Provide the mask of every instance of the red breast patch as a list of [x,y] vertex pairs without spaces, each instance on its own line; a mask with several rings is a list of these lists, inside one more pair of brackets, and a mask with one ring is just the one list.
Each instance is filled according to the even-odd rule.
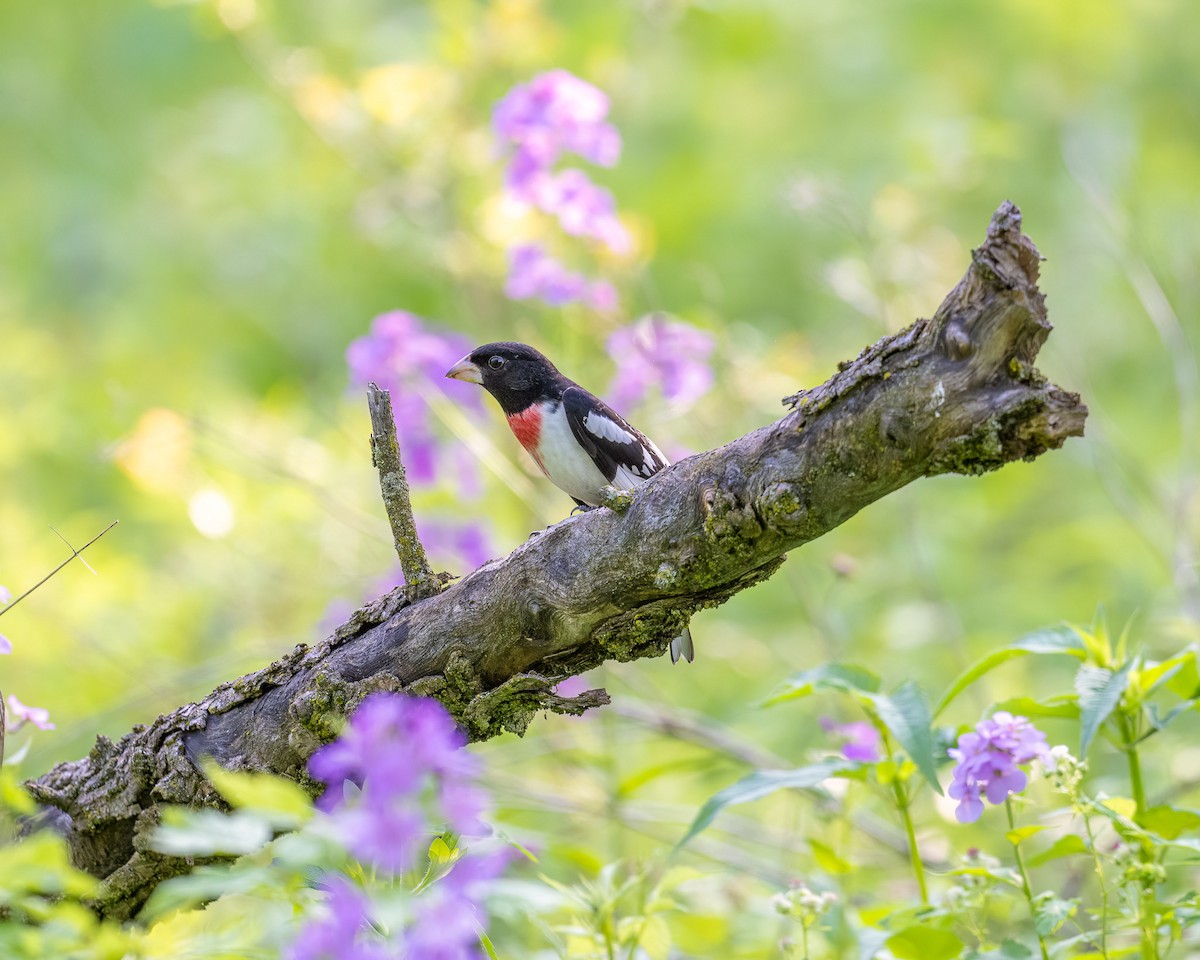
[[519,442],[531,455],[544,471],[538,449],[541,429],[542,413],[540,406],[534,403],[523,411],[507,416],[508,425]]

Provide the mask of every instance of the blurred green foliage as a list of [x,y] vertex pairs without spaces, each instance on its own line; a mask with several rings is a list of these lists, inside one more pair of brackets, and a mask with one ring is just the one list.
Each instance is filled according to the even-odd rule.
[[[910,4],[632,0],[616,3],[206,0],[108,3],[0,5],[0,410],[0,582],[19,594],[65,556],[51,525],[78,545],[118,517],[122,523],[87,554],[98,576],[75,564],[0,621],[15,653],[0,659],[0,689],[50,709],[60,729],[36,737],[19,770],[31,776],[256,666],[327,629],[338,610],[369,595],[393,561],[367,450],[365,400],[347,392],[343,350],[382,310],[405,308],[478,341],[519,338],[544,347],[574,379],[601,389],[613,372],[600,346],[616,324],[663,309],[717,335],[716,389],[687,414],[651,404],[632,418],[669,451],[712,447],[780,415],[779,397],[819,381],[878,335],[931,312],[962,273],[994,207],[1010,197],[1047,259],[1042,275],[1054,330],[1040,367],[1090,404],[1087,439],[982,479],[938,478],[901,491],[796,554],[772,581],[695,620],[699,660],[689,668],[643,662],[598,671],[617,706],[579,721],[540,720],[527,738],[482,744],[506,831],[583,873],[675,843],[703,800],[773,755],[797,765],[825,741],[815,700],[763,712],[758,706],[785,677],[834,657],[939,691],[971,662],[1048,622],[1088,622],[1099,605],[1160,657],[1196,640],[1200,604],[1200,382],[1195,345],[1200,292],[1200,75],[1195,62],[1196,11],[1190,0],[919,0]],[[620,165],[603,173],[637,242],[632,256],[602,263],[623,294],[621,318],[510,303],[502,296],[505,245],[548,230],[499,203],[501,165],[489,133],[489,108],[511,85],[552,66],[567,68],[606,89],[626,145]],[[764,891],[826,871],[803,836],[823,815],[805,796],[783,795],[725,816],[688,854],[716,880],[673,933],[686,955],[757,956],[773,932]],[[492,480],[482,500],[458,505],[451,490],[422,491],[416,508],[430,518],[469,510],[489,518],[498,555],[571,505],[530,472],[530,492]],[[971,724],[990,702],[1068,689],[1073,665],[1029,656],[998,667],[957,700],[941,721]],[[1191,713],[1144,749],[1148,794],[1194,804],[1197,720]],[[903,884],[904,857],[852,837],[839,850],[862,888]],[[935,861],[993,842],[985,823],[922,834]],[[495,413],[473,430],[528,473]],[[1092,769],[1098,790],[1124,771],[1117,757]],[[924,813],[952,824],[948,805]]]

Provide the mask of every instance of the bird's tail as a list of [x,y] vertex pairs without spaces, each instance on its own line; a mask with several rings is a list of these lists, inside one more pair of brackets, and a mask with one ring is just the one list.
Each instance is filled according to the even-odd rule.
[[693,662],[695,657],[693,642],[689,627],[685,626],[680,634],[671,641],[670,651],[673,664],[678,662],[681,656],[689,662]]

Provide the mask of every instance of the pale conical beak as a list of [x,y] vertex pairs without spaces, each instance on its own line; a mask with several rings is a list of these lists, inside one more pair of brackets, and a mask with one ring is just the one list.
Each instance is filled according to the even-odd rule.
[[478,366],[466,356],[450,368],[444,377],[478,384],[482,383],[481,371]]

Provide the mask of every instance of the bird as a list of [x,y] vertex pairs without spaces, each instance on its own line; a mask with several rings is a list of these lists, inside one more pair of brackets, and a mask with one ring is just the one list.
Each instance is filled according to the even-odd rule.
[[[605,486],[631,491],[670,464],[659,448],[602,400],[562,374],[544,354],[528,344],[507,341],[482,344],[449,368],[445,377],[479,384],[497,400],[515,437],[546,477],[573,499],[578,510],[591,510],[603,502]],[[688,627],[671,644],[672,662],[694,659],[694,648]]]

